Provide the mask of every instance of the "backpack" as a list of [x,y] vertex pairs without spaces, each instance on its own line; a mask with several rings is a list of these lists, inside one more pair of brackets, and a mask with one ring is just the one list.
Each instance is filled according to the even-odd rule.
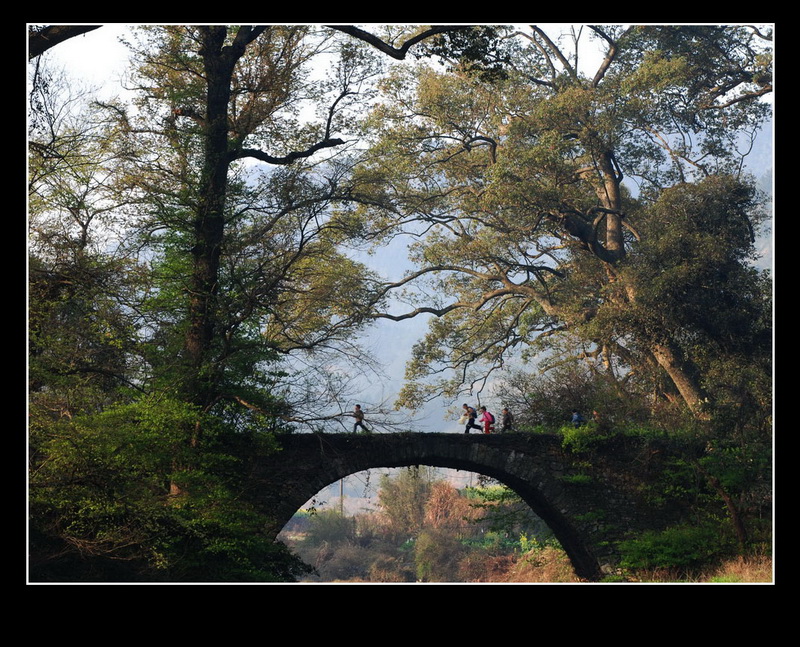
[[495,417],[491,413],[487,411],[486,414],[488,420],[490,424],[494,424],[495,422]]

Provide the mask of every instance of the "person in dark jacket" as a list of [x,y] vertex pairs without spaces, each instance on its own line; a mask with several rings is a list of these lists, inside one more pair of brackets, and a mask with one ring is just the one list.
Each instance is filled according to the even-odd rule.
[[507,407],[502,409],[501,424],[500,433],[506,433],[512,431],[513,423],[513,416]]
[[462,407],[464,411],[463,416],[467,418],[466,425],[464,433],[469,434],[471,429],[481,429],[480,425],[476,424],[477,413],[474,408],[465,403]]
[[364,424],[364,414],[359,404],[356,404],[354,410],[353,415],[355,419],[355,422],[353,426],[353,433],[356,433],[358,427],[360,426],[365,432],[369,431]]

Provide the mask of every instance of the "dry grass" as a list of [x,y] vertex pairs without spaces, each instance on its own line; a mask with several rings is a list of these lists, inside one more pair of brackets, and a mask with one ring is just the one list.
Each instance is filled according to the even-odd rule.
[[731,558],[725,561],[718,566],[698,573],[688,574],[684,572],[668,569],[658,569],[646,572],[638,572],[634,581],[645,583],[773,583],[772,557],[767,555],[751,555],[753,556]]
[[551,547],[544,548],[532,551],[518,559],[501,577],[492,581],[511,583],[569,583],[581,581],[576,575],[567,555],[562,550]]
[[772,558],[768,556],[755,556],[753,557],[740,557],[726,561],[702,580],[703,582],[730,583],[773,583],[773,567]]
[[[485,563],[486,572],[492,572],[491,577],[483,581],[514,583],[576,583],[581,581],[575,574],[569,559],[563,551],[556,548],[548,547],[540,550],[532,551],[523,557],[496,564],[490,569]],[[768,555],[754,555],[752,556],[734,558],[699,576],[688,579],[666,570],[655,571],[638,579],[639,582],[662,583],[688,582],[699,583],[773,583],[773,559]]]

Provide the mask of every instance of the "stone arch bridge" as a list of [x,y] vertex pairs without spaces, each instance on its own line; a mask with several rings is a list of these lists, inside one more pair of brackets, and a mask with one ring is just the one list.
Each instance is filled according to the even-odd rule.
[[493,478],[514,490],[552,530],[571,560],[577,575],[587,581],[596,581],[613,568],[618,559],[614,545],[632,532],[662,528],[675,520],[678,511],[651,503],[647,495],[647,482],[656,471],[656,454],[633,439],[619,438],[607,441],[590,453],[573,453],[563,448],[559,436],[522,434],[499,435],[423,433],[388,434],[293,434],[280,437],[281,450],[264,457],[253,457],[253,481],[258,502],[274,521],[269,530],[274,538],[298,509],[325,487],[351,474],[369,469],[424,465],[476,472]]

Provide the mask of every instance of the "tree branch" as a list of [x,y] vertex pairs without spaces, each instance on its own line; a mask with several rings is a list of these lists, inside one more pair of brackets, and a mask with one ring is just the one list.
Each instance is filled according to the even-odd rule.
[[351,25],[325,25],[334,30],[340,31],[365,42],[371,45],[380,51],[398,60],[404,60],[410,48],[416,44],[432,36],[444,33],[463,30],[466,26],[444,26],[432,27],[406,40],[401,47],[397,48],[375,36],[375,35]]
[[557,47],[542,29],[535,25],[531,25],[531,29],[538,35],[560,62],[564,68],[571,76],[575,77],[575,71],[572,66],[563,54],[558,46]]
[[29,60],[34,58],[40,55],[49,49],[73,37],[84,34],[97,29],[103,25],[50,25],[40,29],[30,28],[28,37],[29,51]]
[[[609,45],[608,51],[593,79],[592,83],[592,87],[596,87],[603,78],[618,52],[617,43],[599,27],[594,25],[589,25],[590,30],[591,29],[605,40]],[[626,33],[631,29],[628,28],[625,33]]]
[[234,160],[246,158],[253,158],[270,164],[281,165],[288,165],[299,159],[309,157],[318,151],[327,148],[343,145],[345,141],[338,138],[329,138],[313,145],[304,151],[295,151],[281,157],[275,157],[257,149],[241,149],[232,153],[231,158]]

